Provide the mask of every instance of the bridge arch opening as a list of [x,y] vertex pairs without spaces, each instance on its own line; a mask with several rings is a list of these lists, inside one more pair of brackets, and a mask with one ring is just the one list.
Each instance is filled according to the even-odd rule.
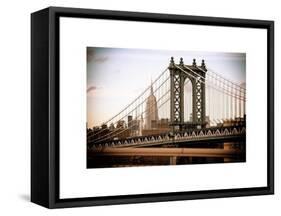
[[192,96],[193,94],[192,90],[193,90],[192,86],[192,82],[191,81],[189,78],[186,78],[184,84],[184,122],[192,122],[193,104]]

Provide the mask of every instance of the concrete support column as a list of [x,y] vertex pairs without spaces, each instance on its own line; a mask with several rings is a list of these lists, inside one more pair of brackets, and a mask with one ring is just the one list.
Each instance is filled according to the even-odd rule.
[[176,165],[177,159],[177,157],[175,156],[171,156],[170,159],[170,165]]
[[[232,147],[233,143],[231,142],[225,142],[223,145],[223,149],[228,150],[232,149]],[[224,158],[224,162],[230,162],[234,161],[233,158],[225,157]]]

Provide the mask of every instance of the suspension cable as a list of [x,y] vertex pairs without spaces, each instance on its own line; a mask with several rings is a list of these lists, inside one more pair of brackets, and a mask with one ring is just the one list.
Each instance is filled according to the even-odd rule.
[[[132,124],[130,127],[125,128],[117,133],[113,133],[117,131],[113,131],[103,136],[98,138],[98,139],[90,141],[90,143],[95,142],[103,142],[101,141],[106,140],[112,138],[112,137],[124,132],[125,131],[132,128],[133,127],[137,125],[137,123]],[[161,103],[159,107],[158,108],[158,109],[163,106],[166,102],[170,100],[170,97],[168,97],[168,98],[165,102]],[[169,90],[163,95],[162,96],[156,103],[157,105],[157,102],[158,102],[169,93]],[[148,113],[148,109],[147,109],[140,114],[140,115],[145,114],[147,111]],[[151,107],[155,105],[156,104],[151,104],[150,108],[149,106],[149,111],[150,109]],[[152,112],[151,110],[148,114],[148,115],[152,114]],[[112,134],[112,136],[108,136],[111,134]]]
[[[223,89],[224,91],[223,93],[230,95],[228,96],[236,97],[241,100],[245,100],[245,98],[241,98],[236,95],[232,95],[232,93],[226,93],[230,91],[227,91],[229,90]],[[212,88],[217,89],[215,90],[222,91],[218,88],[214,88],[216,87],[212,86],[207,82],[203,81],[202,82],[199,78],[199,82],[207,85]],[[187,66],[183,66],[187,69],[191,71],[195,74],[201,78],[205,80],[206,78],[197,73],[191,69],[186,67]],[[192,77],[195,79],[196,79],[196,77],[190,74],[187,74],[187,72],[180,67],[176,65],[175,66],[179,69],[183,71],[183,72]]]
[[[112,120],[118,116],[127,109],[127,108],[141,97],[147,92],[148,92],[148,91],[150,87],[149,87],[139,96],[138,97],[138,98],[134,100],[134,102],[133,102],[120,112],[109,120],[102,124],[107,124]],[[137,105],[134,109],[129,112],[129,113],[133,113],[136,110],[142,105],[146,102],[146,98],[144,98],[141,102],[141,103]],[[171,78],[169,77],[167,77],[164,81],[164,82],[160,83],[162,84],[158,86],[154,91],[155,94],[160,88],[161,87]],[[127,113],[120,118],[114,122],[111,123],[115,124],[122,119],[126,118],[128,115]],[[100,130],[96,133],[92,135],[94,136],[104,131],[105,130],[107,129],[105,128],[106,129],[104,129]],[[165,73],[161,73],[163,74],[157,78],[152,84],[153,85],[156,81],[160,79],[160,77]],[[167,70],[166,68],[165,72]]]

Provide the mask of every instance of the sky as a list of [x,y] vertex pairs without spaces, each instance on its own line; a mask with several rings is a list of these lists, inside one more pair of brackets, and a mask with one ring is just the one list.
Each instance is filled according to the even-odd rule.
[[151,81],[156,79],[168,66],[172,55],[177,65],[181,56],[186,64],[191,65],[194,58],[199,66],[204,58],[206,67],[228,79],[239,84],[246,82],[246,53],[227,53],[207,52],[160,50],[135,49],[119,48],[91,47],[87,47],[87,117],[88,127],[98,126],[113,116],[128,104],[150,85]]

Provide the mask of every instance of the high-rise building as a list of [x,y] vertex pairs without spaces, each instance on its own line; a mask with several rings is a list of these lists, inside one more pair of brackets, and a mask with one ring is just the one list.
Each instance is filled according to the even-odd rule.
[[150,89],[151,91],[149,97],[148,96],[146,104],[145,121],[145,129],[150,129],[154,128],[156,124],[152,124],[159,120],[158,113],[157,101],[156,98],[153,93],[153,87],[151,83],[151,87]]
[[133,125],[133,121],[132,123],[133,119],[133,117],[134,116],[130,115],[128,117],[128,128],[131,129]]

